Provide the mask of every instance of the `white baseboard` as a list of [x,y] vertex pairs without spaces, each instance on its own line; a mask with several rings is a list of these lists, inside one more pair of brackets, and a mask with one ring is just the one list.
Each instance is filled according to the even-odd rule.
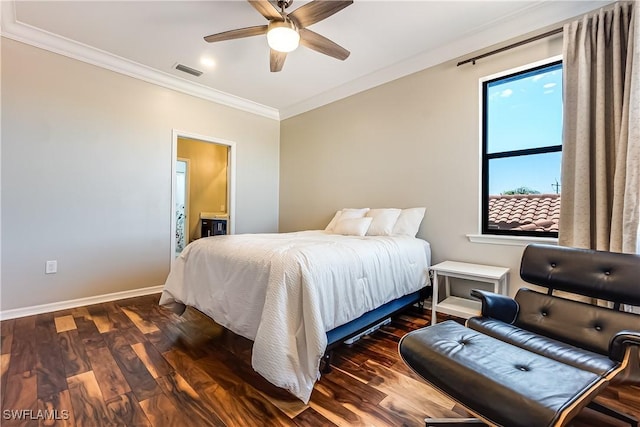
[[21,308],[0,311],[0,320],[5,320],[45,313],[73,308],[88,305],[107,302],[134,297],[147,295],[155,293],[159,293],[163,290],[163,285],[124,291],[82,298],[58,302],[39,305]]

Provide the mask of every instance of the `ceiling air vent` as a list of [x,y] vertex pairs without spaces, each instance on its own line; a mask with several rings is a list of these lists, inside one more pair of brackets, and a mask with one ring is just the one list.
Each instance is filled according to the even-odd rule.
[[179,70],[186,73],[193,75],[197,77],[202,76],[203,72],[192,68],[182,64],[176,64],[175,69]]

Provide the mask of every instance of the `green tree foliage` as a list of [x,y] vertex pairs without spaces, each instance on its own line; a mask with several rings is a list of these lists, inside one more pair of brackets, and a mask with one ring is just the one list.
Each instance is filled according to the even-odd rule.
[[501,195],[518,195],[537,194],[541,194],[540,192],[529,188],[524,186],[520,187],[519,187],[512,190],[508,190],[501,193]]

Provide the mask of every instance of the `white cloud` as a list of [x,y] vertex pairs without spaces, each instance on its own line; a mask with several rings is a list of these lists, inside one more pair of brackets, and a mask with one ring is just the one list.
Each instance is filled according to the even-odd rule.
[[550,89],[549,90],[545,90],[544,93],[545,94],[549,94],[554,93],[554,90]]
[[513,93],[514,92],[510,89],[505,89],[500,93],[500,97],[508,97],[512,95]]
[[548,83],[543,85],[543,88],[548,89],[550,89],[556,86],[558,84],[554,83]]
[[534,76],[533,75],[532,80],[533,82],[537,82],[539,80],[545,77],[545,74],[538,74]]

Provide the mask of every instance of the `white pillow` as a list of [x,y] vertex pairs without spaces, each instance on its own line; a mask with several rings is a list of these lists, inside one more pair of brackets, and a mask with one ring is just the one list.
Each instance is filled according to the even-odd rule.
[[365,236],[373,219],[369,217],[364,217],[362,218],[351,218],[341,219],[337,222],[335,227],[333,233],[338,234],[344,235]]
[[392,234],[394,227],[398,218],[401,213],[401,209],[391,208],[385,209],[370,209],[364,217],[372,217],[372,222],[367,232],[367,235],[372,236],[387,236]]
[[393,235],[406,235],[414,237],[416,236],[426,211],[426,207],[421,207],[417,208],[411,208],[402,210],[393,228]]
[[335,214],[331,221],[328,224],[324,230],[330,233],[334,231],[333,230],[342,213],[341,209],[340,211],[339,209]]
[[370,208],[344,208],[344,209],[337,211],[333,218],[324,230],[332,234],[337,223],[340,219],[363,218]]

